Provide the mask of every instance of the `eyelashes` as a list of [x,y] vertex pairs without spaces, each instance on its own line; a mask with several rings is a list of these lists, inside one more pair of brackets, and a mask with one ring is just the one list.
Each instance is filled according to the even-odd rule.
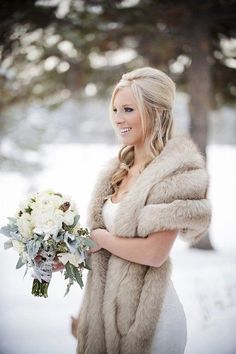
[[132,112],[134,110],[132,108],[126,107],[125,110],[125,112]]
[[[124,109],[125,112],[131,112],[134,110],[132,108],[126,107]],[[113,111],[115,114],[117,111],[117,109],[114,108]]]

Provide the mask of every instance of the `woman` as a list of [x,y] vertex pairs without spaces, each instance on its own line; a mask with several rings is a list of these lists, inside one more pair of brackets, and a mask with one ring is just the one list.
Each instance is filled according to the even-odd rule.
[[97,246],[90,251],[89,262],[92,269],[88,274],[83,300],[78,320],[77,333],[77,354],[155,354],[177,354],[184,353],[187,335],[185,312],[171,280],[172,264],[169,255],[178,234],[184,240],[193,244],[206,234],[211,218],[211,207],[207,199],[208,177],[203,156],[190,138],[186,136],[174,136],[172,111],[175,97],[175,84],[164,72],[150,67],[144,67],[124,74],[116,86],[111,97],[110,114],[113,127],[123,145],[118,156],[112,159],[102,171],[94,188],[88,210],[88,226],[91,231],[91,235]]

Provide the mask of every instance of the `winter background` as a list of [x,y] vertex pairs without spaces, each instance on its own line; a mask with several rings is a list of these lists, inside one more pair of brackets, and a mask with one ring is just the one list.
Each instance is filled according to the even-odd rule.
[[[79,206],[82,224],[86,226],[86,211],[93,186],[99,171],[110,157],[118,153],[119,147],[109,122],[106,101],[88,100],[85,104],[68,100],[57,110],[51,112],[38,106],[20,107],[11,112],[16,118],[1,141],[1,150],[6,158],[21,164],[17,172],[3,169],[0,175],[0,227],[7,222],[7,217],[14,214],[20,201],[26,197],[28,193],[50,188],[63,193],[70,194]],[[211,113],[210,120],[211,127],[207,152],[207,168],[210,175],[210,185],[209,196],[213,209],[212,222],[210,228],[210,237],[215,251],[203,251],[189,248],[183,241],[177,239],[171,251],[173,266],[172,280],[186,312],[188,331],[188,339],[185,354],[236,354],[235,326],[236,322],[236,223],[234,202],[236,194],[236,150],[235,146],[236,128],[235,111],[223,107],[221,111]],[[68,295],[64,297],[66,284],[60,272],[54,273],[49,289],[49,295],[47,299],[32,297],[31,292],[32,279],[28,273],[23,280],[24,269],[15,270],[18,257],[14,250],[3,250],[3,244],[6,238],[1,234],[0,243],[0,282],[1,286],[0,301],[0,354],[63,354],[75,352],[76,342],[70,331],[70,316],[78,313],[83,294],[79,286],[74,285]],[[175,111],[176,131],[183,132],[188,131],[189,121],[187,110],[187,98],[185,94],[178,93]],[[44,137],[38,149],[23,146],[24,140],[35,142],[40,137],[39,130]],[[19,122],[19,114],[24,114],[24,121]],[[29,165],[33,165],[32,169],[25,169]],[[86,271],[83,278],[86,282]]]

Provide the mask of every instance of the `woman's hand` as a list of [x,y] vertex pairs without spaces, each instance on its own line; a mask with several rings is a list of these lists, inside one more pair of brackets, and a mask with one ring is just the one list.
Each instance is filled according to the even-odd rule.
[[[54,272],[58,271],[63,270],[65,266],[60,262],[57,256],[55,256],[54,260],[53,258],[52,271]],[[39,252],[39,254],[35,257],[35,261],[38,263],[40,263],[42,259],[42,257]]]
[[89,249],[88,253],[94,253],[99,251],[102,247],[102,238],[104,235],[105,234],[109,232],[105,229],[96,229],[92,231],[91,230],[90,236],[93,241],[98,245],[94,247]]
[[59,271],[64,269],[65,267],[59,260],[57,256],[56,255],[53,261],[52,268],[53,273],[54,272]]

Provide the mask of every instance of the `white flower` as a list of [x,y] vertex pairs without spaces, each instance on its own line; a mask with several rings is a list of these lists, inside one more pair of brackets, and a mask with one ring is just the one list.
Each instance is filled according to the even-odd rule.
[[26,241],[31,239],[33,234],[33,225],[31,215],[30,215],[27,213],[23,213],[20,218],[17,219],[17,225],[20,233],[23,239],[23,241]]
[[19,208],[18,214],[19,212],[20,211],[25,212],[25,209],[32,208],[32,207],[34,203],[34,201],[32,201],[36,198],[36,194],[30,194],[26,199],[21,202],[20,201]]
[[21,255],[24,251],[25,246],[24,243],[17,240],[12,239],[13,249],[14,249]]
[[33,211],[41,212],[52,212],[58,209],[61,204],[61,202],[62,198],[60,196],[52,194],[49,194],[49,192],[42,192],[37,196],[36,201],[31,207],[32,207]]
[[78,213],[78,209],[74,200],[72,200],[70,196],[66,195],[65,194],[62,198],[61,203],[63,204],[69,202],[70,206],[68,210],[75,213],[76,216]]
[[71,197],[68,195],[63,195],[61,199],[61,203],[63,204],[64,203],[69,202],[71,206],[72,202]]
[[65,212],[64,215],[64,221],[66,225],[72,225],[74,221],[74,216],[75,218],[76,213],[69,210]]
[[59,253],[58,256],[60,260],[60,262],[64,264],[65,265],[68,261],[76,267],[78,267],[78,265],[84,261],[84,257],[78,254],[64,253]]
[[18,210],[14,213],[14,218],[19,219],[20,218],[20,214],[18,213],[20,213],[20,209]]
[[43,212],[40,210],[35,212],[32,212],[32,219],[35,225],[34,232],[40,234],[52,235],[56,235],[61,228],[62,228],[62,224],[63,220],[62,215],[60,211],[52,213],[50,209],[48,212]]
[[29,199],[28,198],[23,201],[21,203],[20,201],[19,208],[22,212],[24,212],[26,208],[27,208],[29,203]]

